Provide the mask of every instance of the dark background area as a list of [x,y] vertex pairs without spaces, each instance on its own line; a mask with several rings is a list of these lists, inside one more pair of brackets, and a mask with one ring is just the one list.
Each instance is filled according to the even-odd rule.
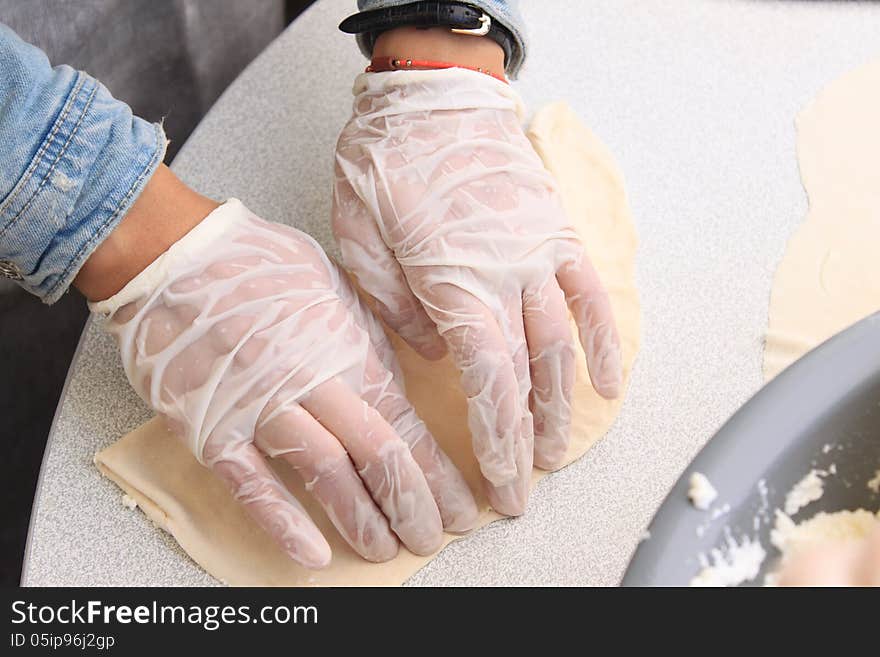
[[[283,30],[312,1],[306,0],[0,0],[0,20],[29,42],[45,50],[53,65],[67,64],[89,72],[103,82],[116,97],[128,103],[136,114],[152,122],[162,119],[171,142],[166,160],[167,164],[217,98],[251,60]],[[0,473],[0,585],[17,587],[34,493],[45,444],[68,368],[88,313],[83,297],[73,290],[52,306],[45,305],[10,282],[0,278],[0,440],[4,450]]]

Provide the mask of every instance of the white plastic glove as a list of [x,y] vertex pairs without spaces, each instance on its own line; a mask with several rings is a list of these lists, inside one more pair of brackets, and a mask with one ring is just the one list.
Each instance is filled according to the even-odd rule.
[[813,548],[799,555],[781,571],[778,582],[780,586],[813,587],[880,587],[880,522],[873,531],[864,539],[852,541],[833,541]]
[[497,511],[513,515],[524,512],[533,461],[542,469],[558,468],[569,443],[571,393],[575,372],[568,308],[576,319],[593,386],[604,397],[613,398],[620,392],[622,369],[619,340],[609,300],[561,206],[557,186],[523,132],[521,100],[507,85],[484,74],[461,69],[436,71],[406,71],[364,74],[356,78],[352,118],[342,131],[337,146],[333,225],[346,267],[356,275],[361,286],[376,298],[382,318],[425,358],[439,358],[447,345],[462,374],[462,385],[469,399],[469,428],[490,499]]
[[397,362],[379,323],[359,300],[350,283],[310,237],[294,229],[260,220],[235,199],[223,204],[112,298],[91,306],[94,311],[108,314],[107,328],[118,341],[126,374],[139,395],[166,418],[199,460],[223,479],[257,522],[297,561],[310,568],[326,567],[331,557],[329,545],[306,513],[268,466],[264,456],[284,458],[298,472],[340,533],[356,551],[371,562],[392,559],[398,551],[397,536],[413,553],[428,554],[440,547],[443,526],[452,531],[468,530],[475,524],[478,511],[465,480],[427,431],[392,376]]

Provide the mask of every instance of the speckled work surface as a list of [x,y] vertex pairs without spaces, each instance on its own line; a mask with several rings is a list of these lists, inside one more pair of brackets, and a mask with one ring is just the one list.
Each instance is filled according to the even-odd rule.
[[[451,546],[409,581],[418,585],[616,585],[643,530],[668,489],[716,428],[761,385],[761,343],[772,275],[789,235],[805,215],[806,201],[796,166],[794,116],[826,83],[880,54],[877,32],[880,4],[864,3],[692,0],[550,0],[524,3],[531,32],[531,58],[516,85],[531,108],[558,97],[567,99],[614,153],[624,173],[640,238],[637,276],[643,304],[643,342],[624,409],[610,433],[583,459],[539,484],[524,518],[496,523]],[[218,198],[237,196],[262,216],[302,227],[333,252],[328,227],[333,143],[349,112],[351,80],[364,64],[353,42],[334,27],[354,6],[353,0],[322,0],[302,16],[232,85],[187,143],[173,165],[178,174],[201,191]],[[92,455],[151,416],[127,385],[112,343],[90,322],[81,343],[49,442],[36,502],[23,582],[28,585],[203,585],[216,583],[144,517],[121,506],[119,489],[93,469]]]

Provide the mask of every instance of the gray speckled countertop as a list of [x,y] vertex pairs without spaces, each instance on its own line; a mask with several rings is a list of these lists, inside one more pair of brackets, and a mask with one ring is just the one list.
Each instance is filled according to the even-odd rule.
[[[762,336],[772,275],[790,233],[805,215],[806,201],[796,167],[794,116],[826,83],[879,54],[880,3],[732,0],[548,0],[523,2],[532,37],[530,59],[516,86],[531,108],[553,99],[566,98],[613,151],[624,173],[639,234],[638,281],[643,303],[643,343],[623,412],[607,437],[580,461],[541,482],[523,519],[499,522],[453,544],[409,581],[419,585],[616,585],[643,530],[669,488],[715,429],[760,386]],[[334,28],[355,4],[353,0],[321,0],[292,25],[229,88],[184,147],[172,167],[190,184],[217,199],[236,195],[261,216],[303,227],[333,252],[327,225],[333,143],[349,112],[351,81],[364,64],[352,41]],[[85,331],[52,429],[34,509],[23,582],[27,585],[203,585],[216,583],[144,517],[121,506],[119,489],[93,469],[92,455],[151,416],[127,385],[113,345],[91,322]]]

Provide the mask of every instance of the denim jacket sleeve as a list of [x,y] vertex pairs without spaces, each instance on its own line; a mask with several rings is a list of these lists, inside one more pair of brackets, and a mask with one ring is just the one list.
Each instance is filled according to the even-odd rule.
[[0,173],[0,274],[13,279],[48,304],[57,300],[66,290],[87,258],[122,219],[164,157],[166,139],[161,126],[136,118],[126,104],[113,98],[106,88],[89,75],[66,66],[51,67],[43,52],[21,40],[12,30],[0,23],[0,149],[4,155]]
[[[502,25],[510,31],[514,38],[514,45],[513,54],[507,64],[507,73],[514,78],[524,62],[526,54],[526,40],[524,24],[519,9],[519,0],[466,0],[466,4],[480,8],[484,11],[495,21]],[[358,0],[358,8],[363,11],[409,4],[416,0]],[[358,43],[362,51],[368,58],[371,54],[365,40],[358,37]]]

